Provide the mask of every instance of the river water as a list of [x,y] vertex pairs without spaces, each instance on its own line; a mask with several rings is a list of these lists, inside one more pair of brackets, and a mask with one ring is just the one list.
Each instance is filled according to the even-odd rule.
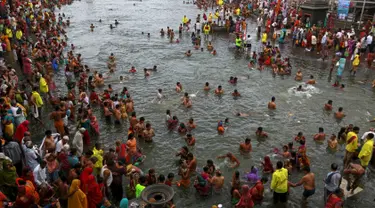
[[[117,71],[106,79],[105,84],[112,84],[113,88],[118,91],[126,86],[133,97],[138,117],[144,116],[153,126],[156,132],[153,144],[139,143],[147,157],[141,168],[145,171],[152,167],[156,168],[157,173],[166,175],[170,172],[174,172],[178,180],[175,152],[186,143],[178,133],[167,131],[164,123],[167,108],[182,121],[187,121],[190,117],[194,118],[198,126],[193,133],[197,140],[196,146],[191,149],[198,160],[198,166],[203,167],[207,159],[212,159],[221,169],[226,179],[224,192],[207,198],[198,197],[192,185],[188,190],[176,189],[175,202],[177,207],[190,208],[207,207],[220,203],[230,208],[230,181],[234,170],[227,169],[224,162],[215,158],[229,151],[234,153],[241,161],[239,169],[241,175],[253,165],[260,166],[259,160],[267,154],[271,155],[274,147],[280,148],[293,139],[299,131],[303,131],[307,139],[308,154],[312,165],[311,169],[316,175],[317,190],[315,195],[309,199],[309,207],[323,207],[323,179],[329,171],[331,162],[342,163],[345,146],[340,146],[340,151],[333,153],[326,150],[326,144],[315,143],[311,137],[318,132],[318,127],[323,127],[328,135],[339,132],[340,127],[350,123],[361,126],[361,134],[370,127],[368,120],[374,118],[373,111],[374,93],[369,84],[363,84],[356,82],[373,75],[361,68],[357,80],[350,80],[344,72],[345,91],[333,88],[329,76],[329,62],[319,61],[308,52],[301,50],[291,49],[288,43],[281,46],[283,53],[290,57],[294,75],[297,68],[302,69],[306,80],[309,74],[315,75],[318,83],[306,93],[295,94],[291,88],[298,86],[293,76],[272,76],[269,70],[261,71],[247,69],[247,59],[236,54],[229,43],[227,35],[214,35],[213,44],[218,53],[215,57],[206,51],[202,52],[193,50],[189,33],[182,33],[180,44],[170,44],[166,37],[160,37],[159,30],[168,26],[174,29],[178,38],[178,27],[184,14],[193,20],[200,11],[193,4],[183,4],[181,0],[148,0],[138,1],[116,0],[86,1],[82,0],[65,7],[60,11],[71,18],[71,25],[67,30],[70,43],[76,45],[75,53],[81,53],[85,64],[102,73],[108,72],[106,61],[111,52],[117,57]],[[124,124],[121,128],[106,124],[101,111],[96,109],[95,113],[99,119],[101,135],[98,140],[107,150],[119,139],[125,140],[128,124]],[[373,196],[374,187],[373,174],[368,174],[365,190],[356,197],[347,200],[346,207],[374,207]],[[185,92],[197,94],[193,101],[192,109],[187,110],[179,104],[182,94],[175,93],[174,88],[177,81],[182,83]],[[333,100],[334,108],[343,107],[347,116],[340,124],[333,118],[333,114],[324,112],[322,108],[329,98]],[[252,137],[253,151],[250,156],[239,155],[238,147],[245,137]],[[209,82],[212,88],[222,85],[226,95],[219,98],[211,92],[206,94],[202,91],[205,82]],[[291,188],[289,204],[293,207],[299,207],[302,188]],[[224,135],[218,135],[216,129],[217,121],[229,117],[231,126]],[[257,140],[254,133],[260,125],[269,133],[269,139]],[[142,68],[157,65],[159,70],[148,79],[144,78]],[[161,103],[153,102],[158,88],[162,89],[167,98]],[[272,112],[267,109],[267,104],[272,96],[276,96],[277,110]],[[261,207],[272,207],[268,182],[265,201]],[[55,78],[58,85],[65,91],[63,71]],[[255,23],[249,20],[248,33],[255,37]],[[230,76],[236,76],[240,79],[236,87],[227,82]],[[243,96],[235,101],[230,93],[236,88]],[[235,117],[233,112],[242,112],[252,114],[247,118]],[[138,73],[133,75],[126,73],[133,64],[138,69]],[[302,177],[302,173],[293,173],[291,181],[296,182]],[[108,24],[113,24],[116,18],[121,23],[111,31]],[[187,59],[183,53],[192,48],[193,55]],[[123,84],[119,82],[119,75],[129,77]],[[96,26],[94,33],[89,30],[91,22]],[[259,42],[254,38],[254,48],[259,47]],[[149,38],[141,32],[152,34]],[[272,158],[274,165],[278,158]]]

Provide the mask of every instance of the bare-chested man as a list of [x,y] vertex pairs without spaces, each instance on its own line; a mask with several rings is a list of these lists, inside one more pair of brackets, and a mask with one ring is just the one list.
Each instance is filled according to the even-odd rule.
[[152,139],[155,135],[154,131],[151,127],[151,124],[149,123],[146,124],[146,128],[143,132],[143,136],[146,142],[152,142]]
[[132,112],[131,117],[129,118],[130,124],[130,126],[134,128],[138,122],[136,115],[136,112]]
[[341,107],[340,106],[337,112],[335,112],[335,118],[338,119],[342,119],[346,116],[343,112],[343,108]]
[[54,120],[54,125],[56,129],[57,132],[62,136],[66,135],[65,134],[65,132],[63,118],[67,114],[63,111],[61,111],[59,106],[56,106],[55,111],[50,114],[50,119],[53,120]]
[[228,167],[233,168],[235,168],[239,166],[240,165],[240,161],[231,153],[229,152],[225,155],[219,156],[217,157],[218,159],[223,158],[228,158],[231,163],[232,164]]
[[104,106],[104,115],[106,119],[110,120],[111,116],[112,116],[112,112],[110,110],[108,106],[109,106],[107,101],[106,103],[105,101]]
[[134,129],[138,138],[143,138],[143,132],[146,128],[145,123],[145,119],[146,118],[142,117],[138,120],[140,121],[135,125]]
[[268,109],[273,109],[271,110],[276,109],[275,97],[272,97],[270,102],[268,104]]
[[48,129],[45,133],[45,138],[46,136],[44,143],[44,149],[45,153],[54,153],[55,151],[55,142],[53,137],[52,136],[52,132],[49,130]]
[[115,124],[117,124],[117,125],[121,123],[120,121],[121,119],[121,115],[120,106],[118,103],[115,107],[114,111],[113,109],[113,113],[115,120]]
[[249,138],[247,138],[246,137],[245,142],[240,144],[240,148],[239,148],[241,153],[250,153],[252,150],[251,139]]
[[311,172],[310,173],[310,168],[309,166],[305,166],[303,169],[303,171],[305,174],[299,182],[295,184],[291,183],[290,185],[291,187],[295,187],[303,185],[304,189],[303,196],[303,203],[306,203],[307,198],[311,196],[315,193],[315,174]]
[[344,169],[344,177],[347,181],[347,188],[345,188],[353,194],[355,189],[357,188],[361,179],[365,172],[365,169],[359,164],[350,163],[348,168]]
[[212,186],[213,184],[214,191],[219,192],[222,190],[224,183],[224,175],[223,177],[221,173],[218,169],[217,171],[216,169],[215,176],[213,176],[211,180],[210,179]]
[[130,113],[134,112],[134,103],[132,99],[131,99],[129,95],[128,96],[126,100],[126,112],[129,113]]
[[189,172],[190,173],[194,173],[196,172],[197,162],[196,157],[193,157],[195,156],[191,153],[188,153],[187,158],[188,160],[187,161]]

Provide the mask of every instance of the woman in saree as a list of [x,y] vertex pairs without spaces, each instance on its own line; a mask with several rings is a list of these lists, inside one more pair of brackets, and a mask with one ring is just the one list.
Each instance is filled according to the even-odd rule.
[[95,177],[92,175],[91,174],[88,178],[88,190],[87,194],[88,208],[96,208],[98,204],[102,201],[103,197],[99,184],[95,181]]
[[16,180],[17,177],[16,168],[15,168],[10,160],[3,160],[1,158],[2,162],[3,168],[0,172],[0,185],[2,188],[2,192],[12,201],[14,201],[16,198],[17,189]]
[[209,191],[209,187],[210,188],[207,181],[203,178],[201,174],[197,175],[197,180],[195,182],[194,186],[198,193],[202,196],[207,196]]
[[81,208],[88,208],[87,197],[79,187],[80,187],[80,180],[76,179],[74,179],[69,189],[68,196],[68,207]]

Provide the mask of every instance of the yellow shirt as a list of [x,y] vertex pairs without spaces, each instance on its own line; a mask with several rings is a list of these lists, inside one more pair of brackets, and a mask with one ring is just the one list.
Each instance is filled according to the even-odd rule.
[[97,168],[101,169],[103,166],[103,150],[99,149],[101,150],[97,150],[95,146],[93,149],[93,153],[94,153],[92,156],[96,157],[98,161],[95,163],[94,167]]
[[[355,152],[358,147],[358,137],[356,133],[351,131],[347,134],[346,143],[347,141],[346,147],[345,149],[349,152]],[[349,140],[353,137],[355,137],[355,139],[349,143],[348,144]]]
[[8,37],[8,38],[12,38],[13,36],[12,30],[8,28],[6,28],[5,32]]
[[266,43],[267,41],[267,33],[263,33],[262,36],[262,43]]
[[21,30],[17,30],[16,33],[16,38],[19,40],[22,38],[23,34]]
[[363,146],[358,156],[359,159],[360,157],[361,165],[364,167],[368,166],[369,163],[371,159],[373,151],[374,140],[372,139],[368,140],[367,140]]
[[39,83],[40,88],[40,92],[44,93],[48,93],[49,90],[48,87],[46,80],[42,77],[41,76]]
[[359,55],[355,55],[355,57],[352,63],[353,65],[354,66],[358,66],[360,62],[359,57]]
[[43,102],[39,93],[35,91],[33,91],[32,94],[32,96],[34,99],[37,107],[42,107],[44,103]]
[[271,189],[275,191],[277,193],[286,193],[288,190],[288,170],[284,168],[283,168],[275,170],[272,176],[271,187]]

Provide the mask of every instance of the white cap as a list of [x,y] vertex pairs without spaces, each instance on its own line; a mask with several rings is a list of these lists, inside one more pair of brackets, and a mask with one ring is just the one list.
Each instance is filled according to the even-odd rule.
[[224,206],[222,204],[218,204],[218,208],[222,208]]

